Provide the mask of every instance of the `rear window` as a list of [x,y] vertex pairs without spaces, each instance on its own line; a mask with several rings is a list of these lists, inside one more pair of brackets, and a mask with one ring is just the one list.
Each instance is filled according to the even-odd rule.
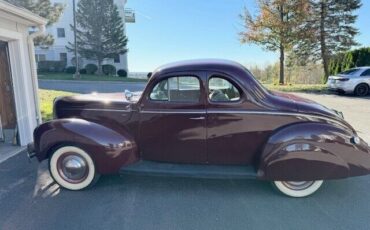
[[342,72],[338,74],[348,75],[351,75],[355,73],[360,69],[357,68],[353,68],[355,69],[350,69]]

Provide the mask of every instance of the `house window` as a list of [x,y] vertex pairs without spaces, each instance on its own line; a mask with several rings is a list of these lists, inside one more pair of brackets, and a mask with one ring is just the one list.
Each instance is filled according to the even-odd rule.
[[60,53],[60,61],[67,62],[67,53]]
[[114,63],[120,63],[120,55],[118,54],[114,56]]
[[45,61],[46,59],[46,55],[44,54],[37,54],[35,55],[36,61],[36,62]]
[[65,36],[65,29],[63,28],[57,28],[57,34],[58,38],[64,38]]

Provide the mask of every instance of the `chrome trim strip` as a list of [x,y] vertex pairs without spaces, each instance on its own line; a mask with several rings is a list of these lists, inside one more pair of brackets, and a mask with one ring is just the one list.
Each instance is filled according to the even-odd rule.
[[116,112],[130,112],[133,110],[129,110],[113,109],[96,109],[92,108],[88,109],[72,108],[65,108],[62,110],[76,110],[91,111],[101,111]]
[[259,111],[253,110],[255,111],[249,110],[251,111],[245,110],[194,110],[180,109],[174,110],[170,109],[172,110],[167,109],[169,110],[141,110],[140,113],[151,114],[240,114],[261,115],[286,116],[292,116],[312,118],[330,120],[336,122],[336,123],[341,122],[333,118],[328,117],[320,115],[309,114],[290,112],[268,111]]
[[330,120],[337,123],[340,123],[340,121],[333,118],[322,115],[309,114],[290,112],[268,111],[258,111],[238,110],[208,110],[207,113],[210,114],[242,114],[261,115],[266,115],[285,116],[294,116],[301,117],[314,118],[321,119]]
[[206,111],[204,110],[186,110],[188,109],[180,110],[175,110],[170,109],[172,110],[141,110],[140,113],[149,114],[206,114]]

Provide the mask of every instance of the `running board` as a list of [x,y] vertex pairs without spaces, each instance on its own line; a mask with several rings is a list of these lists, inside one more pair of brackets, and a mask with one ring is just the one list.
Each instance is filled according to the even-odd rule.
[[141,161],[121,168],[120,173],[125,174],[147,175],[156,176],[172,176],[183,177],[206,178],[221,178],[228,179],[226,178],[241,179],[255,179],[257,176],[256,172],[252,166],[242,166],[206,165],[184,164],[163,163],[150,161]]

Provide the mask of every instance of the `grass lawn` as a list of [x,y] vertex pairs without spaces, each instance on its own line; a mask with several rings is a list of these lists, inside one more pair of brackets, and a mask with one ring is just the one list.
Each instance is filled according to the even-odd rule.
[[39,79],[52,80],[64,80],[91,81],[109,81],[130,82],[147,82],[147,79],[131,78],[114,76],[98,75],[80,74],[81,78],[79,79],[75,79],[73,78],[73,74],[61,73],[41,73],[37,75]]
[[[73,93],[61,91],[45,90],[41,89],[39,90],[40,104],[43,121],[47,121],[51,119],[52,119],[53,107],[53,102],[54,98],[61,96],[64,96],[73,95]],[[317,93],[327,93],[327,91],[325,87],[325,85],[318,85],[320,84],[314,85],[277,85],[267,84],[266,87],[267,88],[271,90],[289,92],[294,92]]]
[[53,113],[53,104],[54,98],[61,96],[65,96],[72,95],[74,94],[69,92],[59,91],[47,90],[39,89],[40,108],[43,121],[47,121],[52,119]]

